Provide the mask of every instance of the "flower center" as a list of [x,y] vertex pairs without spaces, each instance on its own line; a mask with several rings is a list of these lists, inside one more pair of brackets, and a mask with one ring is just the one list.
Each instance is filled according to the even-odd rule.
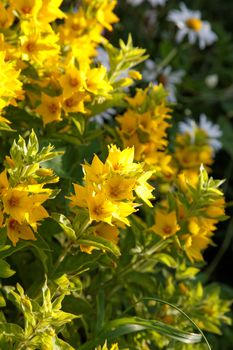
[[26,15],[31,13],[32,8],[28,6],[25,6],[21,8],[22,13]]
[[8,202],[10,207],[17,207],[18,206],[20,201],[19,198],[12,196],[9,200]]
[[74,77],[72,78],[71,76],[69,82],[72,87],[76,87],[79,83],[78,79]]
[[166,76],[167,75],[165,75],[161,73],[162,74],[159,74],[158,78],[158,82],[162,84],[164,86],[166,86],[168,82],[168,80]]
[[197,18],[192,17],[188,19],[187,18],[186,23],[187,27],[197,32],[202,28],[202,22],[201,20]]
[[167,225],[167,226],[164,227],[163,230],[165,234],[171,234],[172,230],[172,228],[171,227]]
[[65,100],[65,105],[69,108],[73,107],[75,104],[75,103],[72,97]]
[[9,226],[11,230],[17,230],[19,224],[18,223],[15,219],[10,219],[9,222]]
[[94,214],[97,216],[102,215],[103,211],[103,208],[100,206],[96,206],[93,210]]
[[52,103],[49,105],[48,104],[48,108],[50,112],[50,113],[55,114],[58,110],[58,106],[56,104]]
[[35,51],[36,45],[34,42],[28,42],[26,46],[26,48],[28,52],[32,52]]

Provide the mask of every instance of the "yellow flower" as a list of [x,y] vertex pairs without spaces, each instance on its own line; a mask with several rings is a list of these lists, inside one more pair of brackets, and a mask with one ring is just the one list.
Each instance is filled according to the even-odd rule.
[[184,248],[187,255],[192,262],[197,261],[203,261],[202,251],[207,248],[207,246],[211,243],[212,243],[211,239],[203,233],[200,232],[194,235],[184,235],[183,237],[185,240],[185,244]]
[[71,65],[66,69],[65,75],[64,73],[59,80],[61,86],[63,90],[63,94],[64,98],[67,98],[71,96],[75,93],[79,91],[83,91],[86,86],[86,77],[84,71],[79,70],[75,67]]
[[31,208],[31,204],[32,204],[27,191],[20,190],[16,188],[12,188],[14,189],[8,189],[7,191],[2,198],[4,207],[4,212],[10,215],[10,216],[21,224],[24,220],[25,222],[28,213]]
[[133,191],[135,184],[136,181],[133,179],[128,179],[118,174],[116,174],[106,180],[104,187],[107,196],[110,200],[115,201],[123,200],[127,199],[128,200],[132,200],[133,198]]
[[128,226],[130,226],[130,223],[128,219],[126,218],[136,211],[135,207],[135,203],[129,202],[119,202],[116,207],[114,213],[113,211],[113,216],[115,220]]
[[180,228],[178,224],[177,223],[177,219],[175,211],[172,211],[169,213],[162,211],[158,208],[155,213],[155,225],[153,225],[151,229],[157,234],[165,238],[169,237],[175,234]]
[[31,207],[28,214],[28,217],[26,217],[27,221],[34,230],[37,231],[38,220],[39,221],[40,221],[48,217],[49,217],[49,213],[47,211],[41,204],[47,200],[48,200],[49,196],[48,194],[34,194],[34,195],[30,197],[31,201]]
[[42,6],[39,12],[38,19],[42,22],[52,22],[56,20],[57,18],[62,19],[66,17],[65,13],[61,10],[59,8],[63,0],[43,0],[42,5]]
[[41,104],[36,108],[36,112],[42,117],[43,123],[45,125],[52,122],[56,121],[57,122],[61,120],[62,120],[61,115],[61,96],[56,97],[52,97],[43,93],[42,92],[41,99]]
[[111,24],[114,23],[118,22],[118,17],[112,12],[115,7],[117,3],[117,1],[115,0],[103,0],[101,4],[96,13],[96,17],[98,21],[102,26],[111,31],[112,29],[112,28]]
[[130,109],[123,114],[123,115],[116,117],[117,122],[120,124],[121,128],[121,133],[125,136],[127,137],[132,135],[136,132],[138,123],[137,118],[138,120],[138,114],[134,111]]
[[17,71],[14,67],[14,63],[10,62],[5,62],[5,53],[1,51],[0,52],[0,111],[12,102],[14,98],[21,97],[22,93],[22,84],[19,80],[20,71],[19,70]]
[[8,218],[7,221],[6,226],[7,224],[7,234],[9,238],[12,242],[14,247],[19,240],[19,239],[28,240],[36,240],[36,238],[30,226],[24,223],[20,223],[16,220],[13,218]]
[[152,196],[152,191],[155,189],[151,185],[147,183],[148,179],[151,177],[154,172],[152,171],[148,171],[143,174],[137,179],[137,184],[135,188],[135,191],[138,197],[142,199],[148,206],[152,207],[151,201],[149,200],[154,198],[153,194]]
[[39,184],[34,185],[24,186],[19,186],[15,188],[9,189],[4,192],[2,200],[3,201],[4,213],[8,214],[11,218],[16,220],[20,224],[26,223],[30,224],[37,231],[37,222],[49,216],[48,212],[40,205],[48,199],[50,194],[51,190],[47,189],[43,189],[44,193],[33,193],[29,194],[28,190],[36,185],[35,192],[38,192],[43,185]]
[[87,70],[86,75],[86,90],[96,95],[107,96],[109,92],[113,89],[110,83],[109,84],[106,78],[107,73],[106,69],[103,65],[98,68],[92,68]]
[[139,89],[137,89],[136,94],[134,97],[130,97],[126,96],[125,99],[129,104],[130,106],[135,108],[138,107],[142,106],[146,98],[147,92],[147,90]]
[[14,20],[15,17],[13,13],[12,8],[11,6],[7,7],[7,8],[5,7],[3,2],[1,2],[0,5],[0,29],[4,29],[9,28],[12,24]]
[[71,200],[70,206],[73,207],[75,206],[84,207],[84,208],[88,206],[87,205],[88,191],[86,187],[81,186],[77,184],[74,184],[74,186],[75,194],[70,196],[71,197],[66,197],[70,200]]
[[97,183],[101,183],[105,179],[108,174],[108,170],[105,164],[101,161],[97,155],[94,155],[91,165],[87,164],[85,164],[82,166],[85,177],[84,177],[87,182],[93,183],[93,182]]
[[36,17],[42,5],[42,0],[10,0],[10,2],[12,6],[20,15],[28,17],[31,16]]
[[131,174],[129,173],[135,172],[141,169],[141,165],[133,162],[134,158],[134,148],[127,148],[122,151],[115,146],[116,145],[110,145],[112,146],[108,146],[109,150],[109,154],[107,158],[106,162],[113,171],[126,174]]
[[179,187],[181,191],[187,194],[188,192],[189,194],[189,186],[195,188],[198,182],[199,176],[199,175],[197,172],[193,171],[189,172],[185,171],[185,172],[180,173],[177,178],[177,182]]
[[71,113],[78,112],[82,113],[86,113],[87,111],[85,108],[84,103],[87,99],[88,101],[88,95],[84,92],[76,92],[70,97],[63,100],[62,105],[63,108],[66,113],[66,114]]
[[46,31],[42,33],[40,30],[41,28],[37,27],[34,22],[23,22],[21,26],[23,34],[20,38],[21,47],[20,48],[22,55],[22,60],[30,61],[34,62],[40,66],[44,65],[45,66],[58,57],[60,49],[58,42],[59,38],[52,30],[49,26]]
[[116,205],[106,198],[105,194],[101,193],[98,193],[91,196],[88,196],[87,201],[89,212],[90,220],[97,221],[97,222],[102,221],[107,223],[110,224],[112,223],[112,216],[116,209]]
[[141,80],[142,78],[142,76],[140,72],[133,70],[131,71],[129,71],[129,76],[133,79],[137,80]]
[[225,202],[224,198],[219,198],[221,199],[216,200],[212,203],[206,208],[205,209],[205,213],[208,217],[213,218],[217,218],[225,215]]
[[119,240],[118,233],[119,235],[119,231],[116,226],[114,226],[101,222],[94,227],[93,233],[96,235],[106,239],[110,241],[115,244],[117,244]]
[[5,169],[4,171],[0,173],[0,196],[4,195],[4,194],[7,190],[9,186],[9,182],[7,176],[7,172]]
[[212,230],[215,228],[209,220],[209,219],[205,220],[205,218],[199,217],[189,217],[187,224],[189,233],[181,236],[181,239],[184,240],[184,248],[187,255],[192,262],[197,261],[202,261],[203,259],[202,255],[202,251],[206,249],[208,245],[212,243],[210,236],[212,236]]

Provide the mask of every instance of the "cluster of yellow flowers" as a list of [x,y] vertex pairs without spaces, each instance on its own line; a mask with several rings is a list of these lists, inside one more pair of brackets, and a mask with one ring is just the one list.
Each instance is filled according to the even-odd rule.
[[5,169],[0,175],[0,183],[1,189],[0,198],[2,202],[2,209],[0,213],[0,226],[6,225],[7,229],[7,235],[15,246],[19,239],[30,240],[36,240],[33,231],[37,231],[38,222],[49,216],[48,212],[46,210],[41,204],[49,198],[50,194],[50,190],[42,188],[44,187],[40,184],[28,185],[19,184],[13,187],[10,186],[7,176]]
[[156,176],[169,175],[172,171],[170,166],[171,156],[167,154],[166,149],[168,142],[167,137],[168,119],[170,119],[170,114],[171,110],[168,106],[167,98],[167,93],[162,85],[150,86],[145,89],[138,89],[134,97],[126,97],[129,106],[124,114],[116,118],[120,126],[119,132],[125,147],[135,146],[135,159],[142,161],[151,166],[156,170]]
[[225,202],[222,191],[218,189],[220,182],[209,179],[205,169],[201,168],[200,173],[192,176],[183,173],[179,174],[176,183],[178,190],[173,195],[172,201],[168,199],[163,201],[160,206],[155,209],[155,223],[151,229],[157,234],[164,238],[173,238],[179,248],[185,251],[189,259],[193,262],[203,260],[202,252],[206,249],[209,244],[213,243],[211,239],[216,228],[216,224],[221,220],[225,219]]
[[176,137],[176,143],[175,152],[174,156],[178,164],[179,168],[187,173],[191,173],[193,172],[197,173],[199,171],[200,163],[208,167],[212,165],[213,161],[213,149],[209,143],[205,133],[203,129],[197,127],[195,135],[192,139],[191,135],[187,132],[182,134],[178,133]]
[[[27,145],[21,137],[18,142],[13,144],[10,152],[12,157],[6,156],[5,161],[5,168],[0,174],[0,227],[6,227],[7,231],[7,235],[14,245],[21,239],[26,240],[36,240],[34,233],[38,231],[38,226],[41,220],[49,217],[49,214],[42,204],[53,196],[53,190],[43,187],[49,183],[55,183],[60,179],[53,174],[53,170],[40,167],[40,161],[47,157],[52,157],[51,147],[43,148],[41,155],[38,152],[37,138],[32,131]],[[30,159],[33,154],[34,161]],[[38,161],[35,160],[38,155]]]
[[109,153],[105,162],[103,163],[96,154],[91,163],[83,165],[85,186],[74,184],[75,194],[69,197],[71,207],[76,207],[87,208],[89,217],[89,223],[95,222],[99,224],[94,229],[94,233],[98,235],[98,232],[102,236],[112,241],[117,241],[116,237],[118,233],[117,227],[124,225],[131,225],[127,217],[131,214],[136,211],[139,204],[134,202],[135,195],[143,200],[147,205],[152,206],[150,201],[153,197],[152,193],[153,187],[147,181],[152,175],[154,171],[145,171],[142,163],[134,163],[134,148],[127,148],[122,151],[113,144],[109,148]]
[[[11,104],[15,104],[16,102],[15,100],[23,97],[22,84],[19,79],[20,71],[15,68],[14,62],[8,62],[6,56],[6,52],[2,51],[0,45],[0,122],[7,123],[8,125],[9,121],[1,115],[4,108]],[[0,41],[1,39],[1,33],[0,35]]]
[[[0,88],[0,111],[16,99],[25,97],[24,104],[30,110],[32,115],[42,118],[44,126],[54,121],[59,122],[70,113],[76,113],[89,114],[88,104],[92,106],[97,102],[102,102],[107,99],[111,99],[112,84],[109,80],[106,67],[95,61],[97,53],[96,46],[108,43],[103,34],[104,29],[112,30],[112,24],[118,21],[117,16],[112,12],[117,2],[105,0],[84,1],[77,11],[66,15],[59,7],[63,0],[32,0],[11,0],[1,3],[0,24],[3,31],[0,35],[0,75],[1,79]],[[58,25],[53,22],[58,18],[63,22]],[[7,123],[8,121],[2,117],[1,121]],[[21,90],[24,82],[25,91]],[[30,85],[30,89],[26,88]]]

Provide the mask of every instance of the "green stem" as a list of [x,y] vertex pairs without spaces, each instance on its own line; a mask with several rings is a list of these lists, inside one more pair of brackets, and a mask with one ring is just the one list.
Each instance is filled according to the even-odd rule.
[[177,48],[176,47],[172,49],[168,54],[157,67],[158,72],[159,71],[161,70],[170,63],[177,54],[178,52]]
[[[145,247],[144,251],[142,252],[137,261],[130,262],[129,264],[119,271],[118,271],[116,276],[118,281],[121,278],[125,275],[131,270],[137,268],[143,263],[144,263],[145,259],[146,258],[151,255],[158,251],[162,248],[168,244],[169,244],[170,240],[166,240],[162,239],[160,241],[153,246],[149,248]],[[114,281],[115,283],[114,279],[115,275],[108,280],[109,281],[104,282],[102,286],[106,288],[106,287],[110,286]]]

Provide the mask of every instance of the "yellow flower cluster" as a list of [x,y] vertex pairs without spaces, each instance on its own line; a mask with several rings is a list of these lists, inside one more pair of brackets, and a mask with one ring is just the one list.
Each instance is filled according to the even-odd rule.
[[109,148],[109,153],[104,163],[95,155],[91,164],[87,164],[83,165],[85,186],[74,184],[75,194],[69,197],[71,207],[77,207],[86,208],[88,211],[90,222],[103,223],[95,228],[96,235],[101,227],[107,237],[111,236],[113,232],[110,227],[114,226],[131,225],[127,217],[135,211],[139,204],[134,202],[135,195],[143,200],[147,205],[152,206],[150,201],[153,197],[152,193],[153,187],[147,182],[153,172],[151,171],[145,171],[142,164],[134,162],[134,148],[127,148],[122,151],[113,144]]
[[19,239],[30,240],[35,240],[34,232],[37,232],[38,222],[49,216],[48,212],[46,210],[42,205],[51,195],[51,190],[43,188],[43,184],[33,184],[29,185],[23,184],[19,184],[15,186],[11,186],[8,179],[6,169],[0,175],[0,198],[1,202],[0,221],[0,227],[6,226],[7,230],[7,235],[15,246]]
[[118,22],[118,17],[113,12],[117,2],[116,0],[91,0],[87,0],[83,2],[85,6],[79,7],[78,11],[70,14],[66,14],[65,24],[59,27],[59,31],[61,40],[72,53],[73,56],[78,60],[80,64],[91,62],[91,57],[96,55],[96,46],[106,40],[103,36],[103,29],[112,30],[112,24]]
[[2,111],[2,110],[10,104],[15,104],[15,100],[18,98],[22,98],[22,84],[19,79],[19,77],[20,71],[15,69],[15,63],[6,61],[6,53],[0,50],[0,122],[10,123],[3,117],[1,117]]
[[202,129],[198,128],[196,130],[195,136],[192,138],[190,134],[187,132],[183,134],[177,134],[176,139],[176,146],[174,156],[178,164],[178,168],[186,172],[193,172],[198,173],[200,165],[202,164],[208,167],[212,165],[213,161],[213,150],[209,143],[205,133]]
[[40,221],[48,217],[50,213],[41,205],[56,193],[52,190],[44,186],[50,183],[56,183],[59,179],[50,168],[40,168],[40,162],[54,157],[57,154],[52,152],[52,146],[44,147],[40,152],[37,138],[32,130],[27,145],[21,136],[17,142],[14,142],[10,150],[11,157],[5,156],[5,168],[0,174],[0,227],[6,227],[7,235],[14,245],[21,239],[26,240],[36,240],[34,233],[37,232]]
[[[100,64],[96,66],[94,60],[97,53],[96,46],[102,44],[107,41],[103,36],[103,29],[113,30],[111,24],[117,22],[118,18],[112,11],[116,5],[116,1],[103,0],[83,1],[75,13],[66,14],[59,9],[63,0],[18,0],[11,0],[1,3],[0,24],[3,31],[0,35],[0,75],[1,79],[0,88],[0,111],[16,98],[22,97],[22,84],[18,78],[31,85],[34,89],[25,89],[26,104],[31,110],[42,118],[44,125],[55,121],[59,122],[70,113],[89,113],[86,103],[91,102],[91,104],[111,97],[109,93],[114,89],[108,80],[106,68]],[[62,24],[56,25],[52,24],[58,19],[62,20]],[[11,36],[8,31],[12,30]]]
[[[222,192],[217,188],[216,181],[209,179],[205,170],[201,169],[200,175],[190,176],[183,173],[179,175],[177,181],[178,191],[174,194],[174,200],[172,204],[165,200],[161,203],[161,207],[155,209],[155,224],[151,227],[152,231],[164,238],[176,238],[176,240],[192,262],[203,260],[202,253],[212,241],[211,239],[216,229],[216,224],[221,220],[225,218],[225,201]],[[203,184],[203,177],[206,178]]]
[[116,118],[120,126],[120,130],[119,131],[125,147],[135,147],[135,159],[142,161],[152,166],[156,171],[156,175],[168,174],[172,171],[169,164],[172,157],[165,152],[168,141],[167,140],[167,128],[169,127],[168,120],[170,116],[171,109],[168,107],[167,98],[166,100],[167,94],[162,85],[148,86],[145,90],[139,89],[134,97],[126,97],[129,107],[124,114]]

